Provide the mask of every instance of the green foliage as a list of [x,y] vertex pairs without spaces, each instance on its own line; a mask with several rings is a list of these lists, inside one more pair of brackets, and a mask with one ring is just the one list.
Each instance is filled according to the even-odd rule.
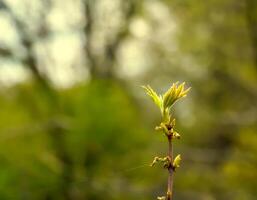
[[149,86],[143,86],[143,87],[146,91],[147,94],[151,97],[154,102],[159,108],[162,114],[163,118],[163,122],[167,122],[170,120],[169,113],[171,108],[174,104],[175,102],[181,98],[186,97],[187,93],[189,92],[190,88],[189,88],[185,90],[184,87],[185,83],[178,85],[178,81],[177,83],[173,83],[171,87],[162,95],[160,95],[158,96],[156,92],[148,85]]
[[[48,198],[59,199],[64,199],[63,188],[69,187],[81,192],[74,199],[102,199],[101,193],[105,193],[106,199],[134,199],[136,194],[132,193],[128,195],[124,191],[114,187],[115,182],[126,176],[131,184],[142,184],[137,178],[137,174],[130,173],[126,174],[126,170],[138,165],[138,160],[144,160],[144,155],[140,152],[140,148],[146,148],[149,140],[144,127],[140,123],[138,112],[133,103],[133,99],[127,94],[121,86],[112,81],[93,81],[89,84],[83,85],[58,92],[56,97],[58,104],[45,96],[37,86],[32,84],[21,85],[12,90],[12,94],[1,96],[2,108],[0,114],[1,127],[0,168],[0,195],[1,199],[22,199],[24,194],[29,199],[44,199]],[[100,188],[96,190],[94,183],[100,184]],[[136,148],[138,152],[130,150]],[[147,172],[142,171],[142,176]],[[145,175],[151,177],[150,173]]]

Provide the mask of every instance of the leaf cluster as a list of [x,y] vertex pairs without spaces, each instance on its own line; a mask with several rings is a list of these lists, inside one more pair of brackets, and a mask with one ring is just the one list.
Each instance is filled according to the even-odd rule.
[[190,88],[185,89],[185,82],[179,84],[179,82],[175,82],[177,83],[173,83],[171,87],[162,95],[158,95],[149,85],[145,86],[141,86],[146,90],[146,93],[152,98],[153,102],[157,105],[160,110],[163,117],[163,120],[164,122],[169,120],[169,113],[171,108],[175,103],[178,100],[186,96],[190,89]]

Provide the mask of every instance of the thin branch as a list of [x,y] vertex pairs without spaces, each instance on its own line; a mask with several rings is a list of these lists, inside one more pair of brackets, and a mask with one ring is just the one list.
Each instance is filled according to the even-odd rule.
[[[168,177],[168,181],[167,196],[167,200],[172,200],[173,188],[173,179],[174,169],[172,165],[171,164],[168,168],[169,175]],[[172,137],[170,136],[168,136],[168,146],[169,144],[168,152],[168,156],[169,156],[171,163],[173,160],[173,152]]]

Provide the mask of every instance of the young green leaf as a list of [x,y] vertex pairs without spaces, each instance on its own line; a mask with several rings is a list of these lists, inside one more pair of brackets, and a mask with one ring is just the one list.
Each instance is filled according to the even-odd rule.
[[162,97],[157,95],[157,93],[148,85],[146,86],[142,86],[146,91],[146,92],[152,99],[157,106],[162,110]]
[[162,112],[162,117],[163,117],[162,121],[165,123],[169,122],[170,118],[169,109],[167,108],[165,109],[163,109]]
[[180,139],[181,136],[180,135],[178,132],[174,131],[173,134],[173,138],[178,139]]
[[173,83],[171,87],[167,90],[163,96],[163,106],[164,108],[168,108],[174,103],[176,99],[175,98],[176,94],[175,92],[177,91],[175,91],[177,83]]
[[181,83],[183,84],[178,85],[178,82],[174,83],[172,85],[163,96],[163,109],[169,108],[170,109],[177,100],[183,97],[185,97],[188,92],[189,92],[190,88],[189,88],[186,90],[184,90],[185,82]]
[[178,168],[180,166],[181,158],[180,154],[176,156],[173,162],[173,166],[174,168]]

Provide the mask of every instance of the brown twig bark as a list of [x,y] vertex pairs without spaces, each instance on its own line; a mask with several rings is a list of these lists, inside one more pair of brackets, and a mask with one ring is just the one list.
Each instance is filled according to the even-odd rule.
[[172,140],[172,136],[168,136],[168,156],[170,160],[171,163],[168,168],[168,174],[169,172],[168,181],[167,196],[167,200],[172,200],[173,186],[173,179],[174,169],[172,164],[173,158],[173,149]]

